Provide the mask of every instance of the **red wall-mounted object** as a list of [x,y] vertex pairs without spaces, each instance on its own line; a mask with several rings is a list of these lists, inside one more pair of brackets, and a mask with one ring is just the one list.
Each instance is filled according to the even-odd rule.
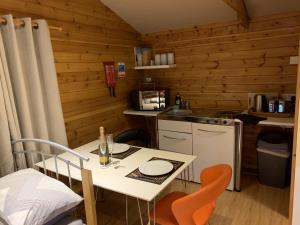
[[115,66],[114,62],[110,61],[112,62],[103,62],[105,75],[106,79],[106,83],[108,88],[109,88],[109,92],[110,96],[116,96],[115,93],[116,80],[115,73]]

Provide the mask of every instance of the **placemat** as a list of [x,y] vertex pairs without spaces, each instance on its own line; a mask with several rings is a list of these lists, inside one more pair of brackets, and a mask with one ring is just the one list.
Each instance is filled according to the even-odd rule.
[[[118,159],[124,159],[129,156],[141,149],[140,147],[136,147],[130,146],[129,150],[128,150],[125,152],[117,154],[112,154],[112,157]],[[97,154],[98,156],[98,152],[99,150],[97,149],[95,150],[94,150],[91,152],[89,153]]]
[[185,163],[181,161],[177,161],[163,158],[154,157],[149,160],[149,161],[154,160],[164,160],[168,161],[172,163],[174,168],[173,169],[172,171],[164,175],[158,176],[148,176],[141,173],[140,172],[138,168],[133,171],[127,175],[125,176],[134,179],[140,180],[160,185],[161,184],[178,169]]

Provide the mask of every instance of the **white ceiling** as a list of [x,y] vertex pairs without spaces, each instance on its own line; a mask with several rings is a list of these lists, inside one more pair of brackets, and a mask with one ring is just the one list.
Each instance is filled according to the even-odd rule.
[[[235,12],[221,0],[150,0],[101,0],[103,3],[115,12],[128,23],[138,31],[142,33],[148,33],[172,29],[189,27],[198,25],[235,20],[237,17]],[[250,17],[260,16],[292,11],[300,10],[300,0],[245,0],[245,1]]]

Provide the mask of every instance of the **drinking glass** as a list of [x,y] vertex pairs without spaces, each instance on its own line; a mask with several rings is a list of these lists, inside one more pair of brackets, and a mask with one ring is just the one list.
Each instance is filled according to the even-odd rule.
[[112,160],[113,150],[113,143],[114,145],[113,138],[113,134],[108,134],[106,138],[107,138],[107,142],[108,150],[110,154]]

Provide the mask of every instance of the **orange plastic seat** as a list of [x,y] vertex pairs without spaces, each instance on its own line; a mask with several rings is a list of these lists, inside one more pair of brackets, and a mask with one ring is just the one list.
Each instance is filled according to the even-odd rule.
[[[178,224],[175,217],[174,216],[171,207],[170,208],[171,205],[174,201],[187,195],[186,193],[180,192],[173,192],[167,195],[156,204],[155,213],[156,213],[155,217],[156,219],[156,223],[166,225],[178,225]],[[153,217],[153,210],[151,213],[151,217]],[[162,214],[164,216],[159,216]]]
[[[206,225],[215,208],[215,202],[218,196],[223,193],[230,182],[232,174],[232,170],[230,166],[225,164],[221,164],[215,166],[204,169],[201,174],[200,178],[202,186],[198,191],[188,195],[188,194],[180,192],[174,192],[169,194],[162,199],[156,204],[155,209],[155,219],[156,223],[163,225]],[[154,210],[152,210],[150,215],[153,221],[154,214]]]

